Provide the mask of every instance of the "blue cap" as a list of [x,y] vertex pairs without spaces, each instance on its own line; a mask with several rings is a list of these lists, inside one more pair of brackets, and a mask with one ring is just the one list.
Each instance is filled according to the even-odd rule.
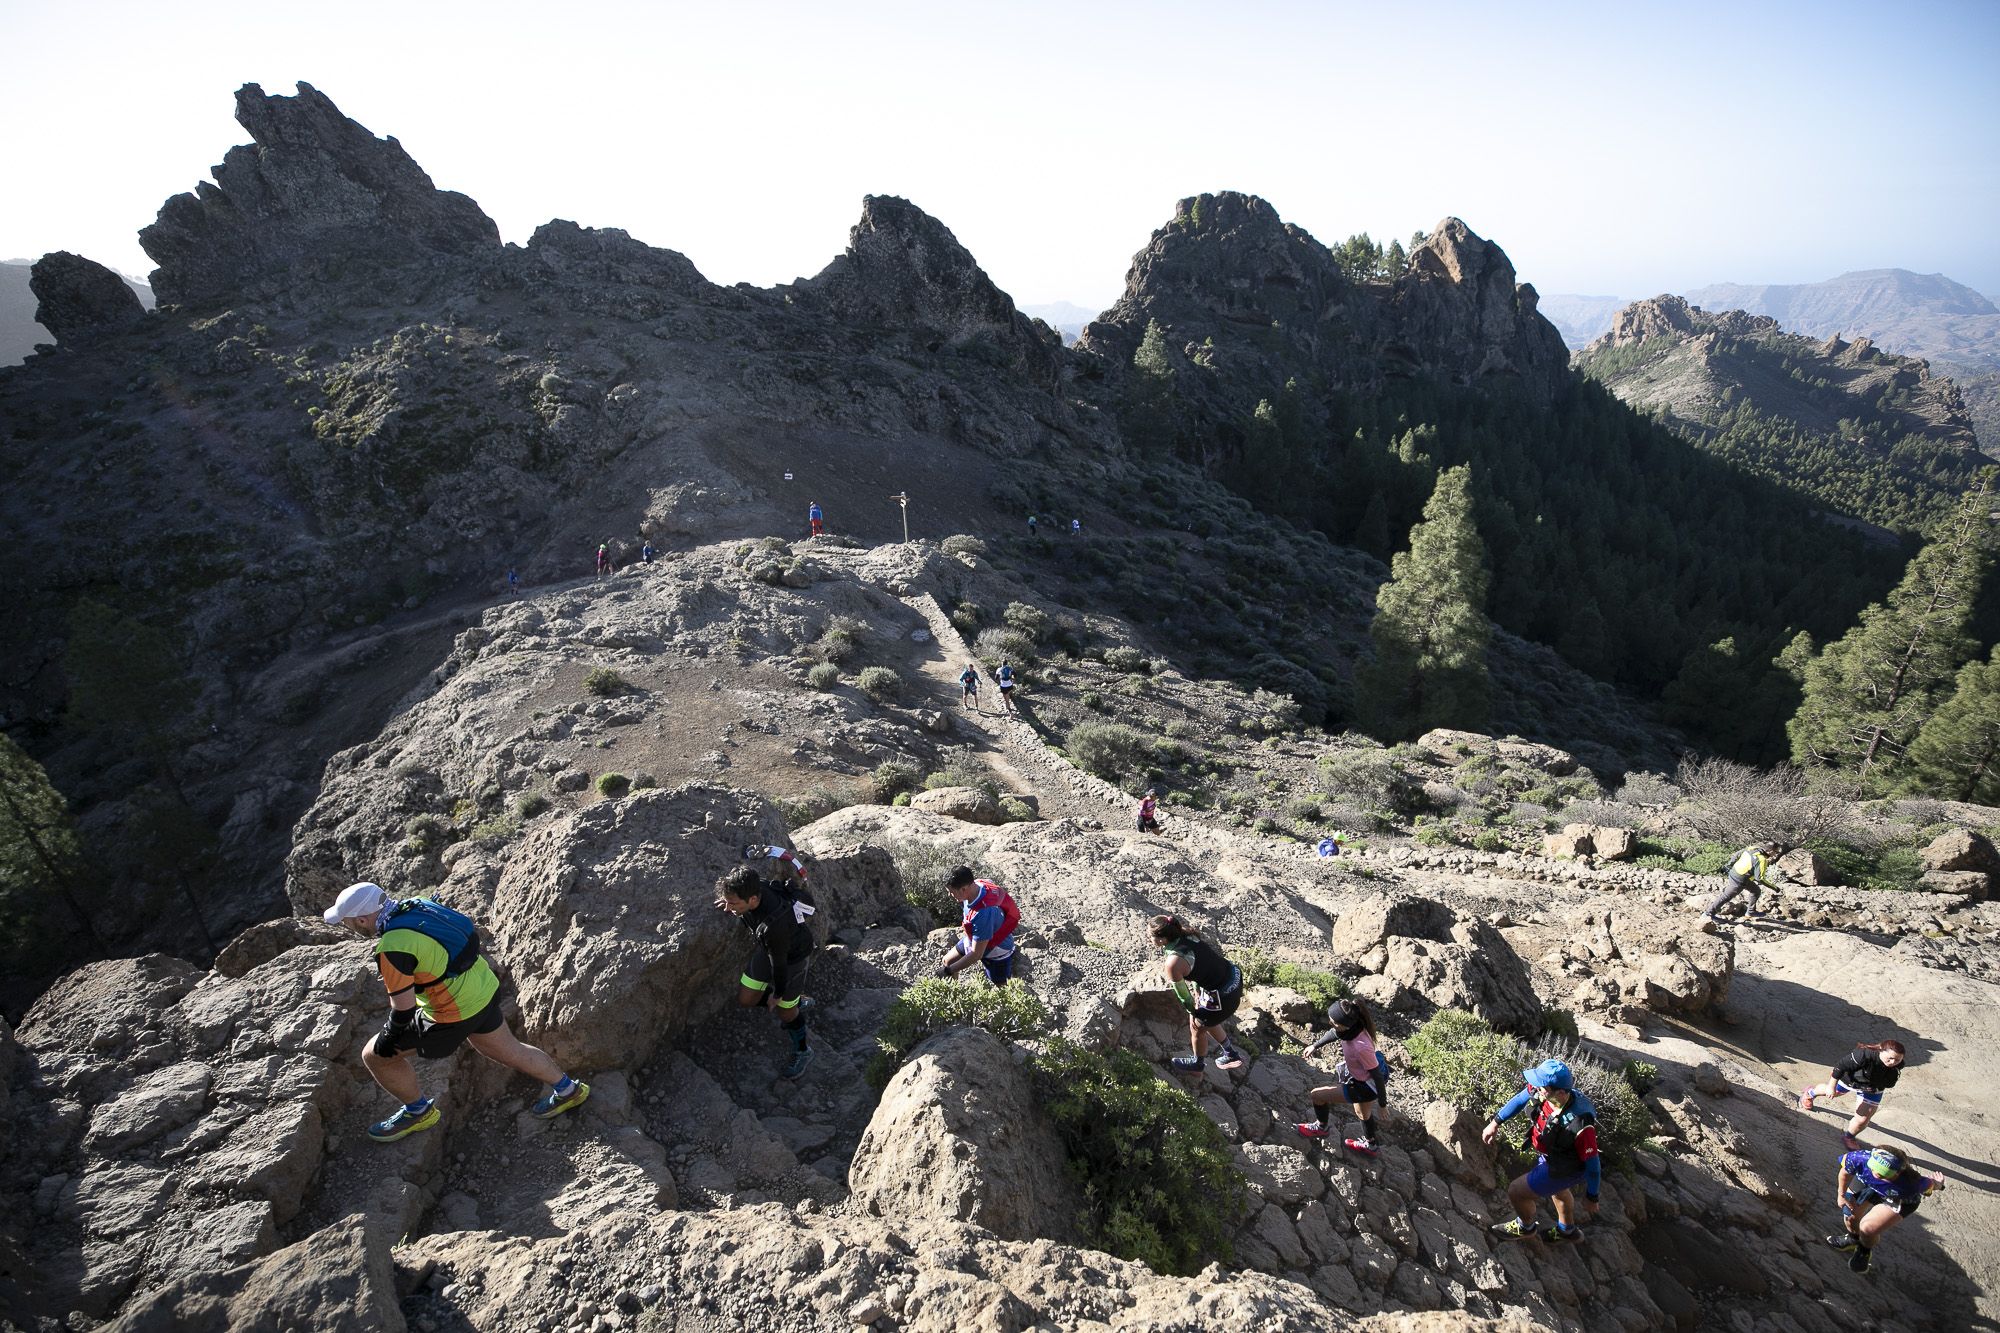
[[1547,1089],[1573,1090],[1573,1075],[1569,1066],[1561,1060],[1550,1059],[1522,1073],[1529,1086]]

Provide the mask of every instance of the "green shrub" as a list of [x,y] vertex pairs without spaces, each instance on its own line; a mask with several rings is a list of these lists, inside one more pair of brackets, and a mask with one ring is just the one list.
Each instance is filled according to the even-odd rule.
[[1004,663],[1012,664],[1017,668],[1034,663],[1040,654],[1031,636],[1010,628],[989,628],[980,632],[973,646],[975,654],[991,668]]
[[[1569,1063],[1579,1089],[1595,1106],[1601,1154],[1611,1166],[1629,1162],[1630,1152],[1652,1131],[1651,1117],[1622,1073],[1610,1069],[1569,1037],[1546,1035],[1530,1045],[1494,1030],[1482,1020],[1462,1010],[1445,1009],[1424,1024],[1405,1044],[1411,1063],[1428,1092],[1481,1118],[1489,1116],[1524,1085],[1523,1071],[1550,1057]],[[1522,1114],[1502,1128],[1516,1148],[1525,1144],[1526,1116]]]
[[966,534],[954,534],[943,539],[940,543],[940,549],[949,554],[979,556],[985,553],[986,545],[980,538]]
[[1038,608],[1018,601],[1009,603],[1003,612],[1003,621],[1010,628],[1025,636],[1035,645],[1041,644],[1050,632],[1050,620],[1047,614]]
[[1541,1032],[1546,1035],[1563,1037],[1572,1040],[1577,1040],[1579,1035],[1576,1019],[1573,1013],[1567,1010],[1558,1008],[1544,1009],[1541,1019]]
[[1414,830],[1413,840],[1420,845],[1428,847],[1444,847],[1456,845],[1455,827],[1448,823],[1431,822],[1421,824]]
[[925,912],[935,926],[956,926],[962,921],[962,905],[946,889],[946,880],[952,870],[966,859],[964,849],[952,843],[929,839],[892,840],[884,845],[897,869],[905,902]]
[[888,803],[898,795],[909,791],[918,785],[919,775],[914,765],[900,760],[888,760],[878,765],[870,774],[869,781],[871,799],[876,803]]
[[831,691],[841,680],[841,670],[836,664],[829,662],[820,662],[811,667],[807,673],[807,680],[810,687],[819,691]]
[[911,803],[911,793],[907,791],[896,794],[890,803],[894,806],[899,807],[908,807]]
[[978,1026],[1006,1037],[1028,1036],[1042,1031],[1048,1024],[1048,1012],[1034,992],[1024,985],[997,986],[964,984],[954,979],[930,977],[919,980],[901,992],[885,1015],[876,1037],[878,1051],[865,1071],[868,1082],[878,1091],[886,1086],[911,1050],[935,1033],[957,1026]]
[[1865,850],[1832,840],[1814,839],[1805,845],[1822,858],[1844,884],[1868,889],[1905,891],[1918,887],[1924,868],[1919,853],[1905,844]]
[[1002,815],[1007,822],[1029,822],[1038,818],[1036,811],[1024,801],[1014,796],[1002,797],[999,803]]
[[1103,660],[1107,666],[1117,671],[1129,673],[1142,671],[1147,666],[1147,657],[1137,648],[1125,645],[1119,645],[1106,650],[1103,656]]
[[1102,711],[1104,704],[1103,696],[1095,691],[1085,691],[1080,697],[1080,703],[1087,709],[1094,711]]
[[870,699],[879,704],[893,703],[900,695],[902,687],[901,676],[890,667],[872,666],[862,670],[857,678],[857,685]]
[[1508,849],[1508,843],[1504,835],[1492,829],[1483,829],[1474,834],[1471,845],[1477,850],[1485,852],[1501,852]]
[[451,829],[447,820],[435,814],[420,814],[411,818],[406,825],[406,839],[404,845],[406,852],[419,855],[438,850],[450,841]]
[[474,825],[470,835],[471,839],[480,846],[490,849],[503,844],[517,835],[520,829],[520,820],[512,815],[499,815]]
[[596,790],[604,797],[614,799],[624,796],[630,790],[630,781],[627,776],[616,772],[608,772],[601,775],[596,781]]
[[1233,1150],[1221,1130],[1184,1089],[1161,1080],[1145,1059],[1122,1049],[1104,1057],[1058,1037],[1032,1063],[1042,1100],[1064,1143],[1069,1170],[1087,1203],[1081,1223],[1088,1243],[1165,1273],[1190,1275],[1213,1261],[1233,1258],[1232,1235],[1245,1214],[1244,1180],[1233,1161]]
[[1323,1009],[1351,993],[1347,980],[1338,974],[1295,963],[1274,960],[1259,948],[1246,948],[1235,960],[1243,972],[1246,986],[1280,986],[1294,990]]
[[1659,1071],[1657,1066],[1651,1063],[1635,1059],[1628,1059],[1622,1065],[1620,1071],[1621,1076],[1634,1093],[1642,1097],[1659,1083]]
[[1140,770],[1151,754],[1151,738],[1135,728],[1117,722],[1083,722],[1072,728],[1067,735],[1065,747],[1073,762],[1087,771],[1108,781],[1117,782]]
[[929,774],[922,781],[923,790],[936,790],[949,787],[968,787],[983,791],[988,797],[997,801],[1000,797],[998,786],[990,773],[962,754],[956,754],[946,763],[945,767]]
[[1279,827],[1276,820],[1268,816],[1261,816],[1252,821],[1252,830],[1263,835],[1277,832]]
[[632,783],[633,790],[650,789],[656,789],[659,785],[657,777],[649,772],[642,772],[634,777]]
[[1285,810],[1289,818],[1301,823],[1316,824],[1322,817],[1322,807],[1317,799],[1307,798],[1297,798],[1288,803]]
[[817,785],[793,797],[779,800],[777,804],[791,826],[796,829],[856,803],[856,797],[847,791],[822,785]]
[[629,688],[624,678],[614,669],[602,665],[590,669],[582,680],[585,691],[596,697],[611,697],[622,693]]
[[1413,813],[1424,805],[1423,790],[1389,751],[1369,749],[1343,749],[1323,754],[1317,763],[1322,787],[1329,792],[1347,792],[1366,798],[1367,802],[1406,815]]
[[521,820],[531,819],[551,808],[551,802],[547,796],[539,794],[532,794],[520,798],[516,803],[514,809],[515,816]]

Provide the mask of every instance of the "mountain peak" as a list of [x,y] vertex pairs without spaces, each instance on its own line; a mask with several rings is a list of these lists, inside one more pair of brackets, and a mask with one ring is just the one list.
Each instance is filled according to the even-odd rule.
[[140,232],[141,245],[159,265],[151,282],[161,301],[195,305],[225,302],[252,285],[282,286],[338,272],[343,261],[396,262],[416,251],[464,255],[498,250],[497,226],[466,195],[440,190],[394,138],[377,138],[307,82],[291,97],[267,95],[258,84],[245,84],[236,94],[236,117],[254,141],[231,149],[209,183],[165,201],[155,223]]

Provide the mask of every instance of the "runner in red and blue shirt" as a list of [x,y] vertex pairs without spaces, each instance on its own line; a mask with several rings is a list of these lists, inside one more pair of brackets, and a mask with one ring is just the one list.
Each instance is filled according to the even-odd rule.
[[1601,1171],[1594,1107],[1574,1086],[1574,1074],[1564,1061],[1550,1059],[1523,1073],[1526,1086],[1497,1112],[1482,1130],[1482,1141],[1491,1145],[1504,1122],[1533,1103],[1535,1111],[1529,1134],[1529,1147],[1539,1155],[1535,1166],[1511,1182],[1508,1193],[1518,1217],[1491,1228],[1502,1235],[1523,1236],[1532,1233],[1539,1198],[1549,1198],[1556,1210],[1557,1224],[1542,1231],[1545,1241],[1558,1242],[1579,1239],[1581,1231],[1573,1222],[1573,1188],[1584,1185],[1587,1211],[1593,1219],[1599,1211]]
[[1005,985],[1011,976],[1015,948],[1012,939],[1021,915],[1012,895],[993,881],[976,877],[969,867],[959,866],[948,876],[947,889],[963,904],[962,931],[936,972],[939,977],[953,977],[977,961],[993,985]]

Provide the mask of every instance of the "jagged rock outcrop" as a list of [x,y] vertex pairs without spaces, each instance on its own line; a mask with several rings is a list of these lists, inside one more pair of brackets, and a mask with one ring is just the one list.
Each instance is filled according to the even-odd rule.
[[1552,970],[1584,978],[1572,998],[1579,1008],[1598,1010],[1631,1003],[1667,1013],[1698,1014],[1720,1005],[1727,997],[1735,966],[1735,945],[1730,939],[1704,932],[1690,915],[1635,902],[1624,906],[1584,912],[1564,947],[1555,957],[1543,960]]
[[1431,1006],[1469,1010],[1497,1029],[1529,1035],[1539,1032],[1542,1008],[1525,965],[1498,930],[1483,920],[1462,918],[1446,904],[1417,896],[1371,894],[1348,906],[1337,919],[1331,938],[1335,953],[1378,975],[1356,988],[1369,998],[1398,1007],[1412,994]]
[[120,275],[98,262],[64,250],[44,255],[32,268],[29,284],[38,301],[35,319],[55,335],[61,345],[85,343],[104,334],[122,331],[141,321],[146,313],[140,299]]
[[1221,416],[1237,415],[1293,375],[1304,374],[1337,387],[1365,390],[1397,377],[1427,376],[1466,386],[1508,383],[1545,402],[1569,382],[1568,355],[1555,328],[1536,313],[1533,288],[1519,283],[1505,253],[1454,218],[1446,218],[1415,251],[1405,272],[1383,280],[1357,280],[1344,273],[1331,250],[1255,196],[1225,192],[1181,200],[1173,218],[1134,259],[1121,300],[1085,329],[1078,348],[1101,359],[1108,373],[1124,373],[1150,320],[1160,323],[1180,369],[1177,391]]
[[[1920,359],[1884,354],[1868,338],[1810,337],[1783,330],[1776,319],[1739,310],[1707,311],[1676,295],[1664,295],[1634,303],[1619,312],[1610,331],[1577,353],[1574,363],[1636,409],[1664,413],[1668,424],[1701,444],[1720,437],[1819,497],[1833,511],[1909,526],[1933,507],[1950,502],[1990,460],[1980,453],[1973,423],[1956,386]],[[1868,512],[1860,512],[1850,471],[1860,465],[1889,481]],[[1918,465],[1905,441],[1913,438],[1925,445]],[[1826,458],[1840,459],[1844,470],[1829,470]]]
[[850,233],[848,249],[814,277],[794,285],[800,298],[845,322],[928,332],[927,350],[982,355],[1030,376],[1036,383],[1053,383],[1061,346],[1036,331],[1035,326],[990,279],[944,224],[906,200],[890,196],[866,196],[861,217]]
[[140,243],[159,266],[150,279],[160,302],[196,306],[229,301],[251,290],[276,291],[308,277],[327,278],[349,263],[388,270],[424,263],[428,255],[468,256],[499,252],[498,228],[469,197],[439,189],[394,138],[378,139],[309,84],[300,82],[296,97],[268,96],[257,84],[247,84],[236,94],[236,116],[255,142],[230,149],[209,183],[165,202],[155,223],[140,231]]
[[886,1088],[856,1152],[848,1179],[855,1206],[896,1224],[922,1226],[960,1222],[979,1226],[1005,1239],[1072,1241],[1082,1201],[1063,1167],[1064,1149],[1037,1098],[1031,1075],[1008,1042],[979,1028],[956,1028],[941,1033],[916,1048]]

